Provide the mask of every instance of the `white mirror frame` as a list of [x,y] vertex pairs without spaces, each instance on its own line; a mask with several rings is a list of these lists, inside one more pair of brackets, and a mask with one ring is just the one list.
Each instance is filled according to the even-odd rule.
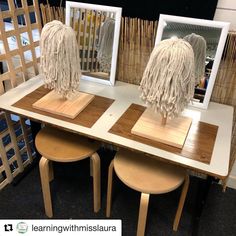
[[115,14],[115,22],[114,39],[112,51],[111,71],[110,72],[110,80],[107,80],[99,79],[95,77],[84,75],[82,75],[82,79],[113,86],[114,86],[115,82],[116,69],[118,52],[119,39],[120,31],[120,26],[122,9],[123,8],[100,5],[83,3],[78,2],[66,1],[66,16],[65,23],[66,25],[70,25],[70,16],[71,8],[79,8],[91,10],[95,10],[102,11],[111,12]]
[[164,28],[168,22],[173,22],[178,23],[195,25],[219,28],[221,29],[221,34],[219,40],[211,73],[209,79],[209,81],[203,103],[197,102],[190,102],[190,104],[189,105],[200,108],[207,109],[209,103],[213,88],[215,80],[221,59],[224,47],[228,32],[230,23],[226,22],[215,21],[209,20],[199,19],[186,17],[182,17],[169,15],[160,14],[158,25],[157,33],[156,35],[155,46],[161,41]]

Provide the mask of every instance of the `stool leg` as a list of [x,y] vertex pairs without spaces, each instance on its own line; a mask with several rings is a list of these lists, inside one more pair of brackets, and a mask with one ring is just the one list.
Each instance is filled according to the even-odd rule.
[[100,158],[98,154],[96,153],[94,153],[91,157],[93,168],[92,166],[93,175],[92,173],[93,179],[93,186],[94,204],[94,212],[98,212],[100,210],[101,206],[101,185],[100,168]]
[[50,184],[49,179],[50,181],[49,172],[49,160],[43,157],[41,157],[39,164],[40,173],[41,183],[43,195],[45,211],[46,215],[51,218],[53,215],[52,208],[51,197],[50,188]]
[[107,195],[107,199],[106,212],[106,217],[110,217],[111,210],[111,206],[112,192],[113,177],[114,161],[115,160],[112,160],[109,166],[108,177]]
[[186,173],[185,180],[182,190],[179,202],[178,207],[174,221],[173,228],[174,231],[177,231],[178,227],[182,212],[185,201],[185,200],[187,193],[189,185],[189,175],[187,174]]
[[139,214],[138,223],[137,236],[144,236],[145,232],[146,222],[148,207],[149,201],[149,197],[150,195],[145,193],[141,193],[140,203]]

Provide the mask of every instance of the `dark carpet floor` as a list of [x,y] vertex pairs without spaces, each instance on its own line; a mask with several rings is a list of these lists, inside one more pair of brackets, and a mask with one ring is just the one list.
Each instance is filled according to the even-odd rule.
[[[54,216],[55,219],[105,219],[107,172],[109,163],[112,157],[111,152],[103,152],[101,156],[102,190],[102,207],[99,213],[93,213],[93,202],[92,179],[89,174],[89,159],[74,163],[54,163],[54,170],[55,178],[51,185]],[[152,195],[150,199],[146,231],[146,236],[160,235],[186,236],[191,235],[191,216],[193,211],[196,192],[196,187],[199,180],[195,177],[191,177],[190,186],[178,232],[172,232],[172,225],[180,194],[180,189],[167,194],[159,195]],[[46,219],[44,211],[40,180],[38,167],[35,167],[17,186],[9,185],[0,192],[0,219]],[[210,190],[204,210],[201,218],[199,236],[230,236],[236,235],[236,190],[228,188],[226,193],[222,193],[221,185],[213,184]],[[122,219],[122,228],[124,236],[132,236],[136,234],[136,230],[138,215],[140,193],[129,189],[116,178],[114,180],[112,214],[112,218],[117,219]]]

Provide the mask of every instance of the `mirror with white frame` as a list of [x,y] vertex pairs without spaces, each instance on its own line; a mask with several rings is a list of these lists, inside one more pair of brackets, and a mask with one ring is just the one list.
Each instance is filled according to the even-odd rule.
[[76,2],[66,1],[66,24],[71,26],[75,30],[80,52],[80,63],[82,74],[82,79],[88,80],[109,85],[115,85],[115,79],[117,59],[119,39],[121,15],[122,9],[123,8],[91,4]]
[[[198,82],[195,87],[194,98],[190,105],[201,108],[207,109],[210,98],[219,66],[225,43],[230,24],[227,22],[223,22],[176,16],[166,15],[160,14],[155,44],[156,45],[162,40],[174,37],[181,38],[188,41],[193,48],[194,53],[195,67],[195,76]],[[200,70],[203,73],[199,73]]]

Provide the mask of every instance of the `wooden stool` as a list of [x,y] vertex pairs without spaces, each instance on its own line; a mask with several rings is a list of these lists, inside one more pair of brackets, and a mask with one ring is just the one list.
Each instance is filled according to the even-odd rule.
[[100,158],[96,152],[99,147],[98,143],[85,138],[75,134],[50,127],[45,127],[37,134],[35,142],[37,149],[42,156],[39,165],[41,181],[42,188],[44,201],[45,212],[48,217],[52,217],[53,215],[51,199],[50,186],[50,181],[52,181],[54,177],[52,166],[52,161],[63,162],[72,162],[81,160],[90,157],[90,173],[93,177],[93,182],[94,212],[99,212],[101,203],[100,190]]
[[181,168],[155,160],[155,159],[136,153],[126,150],[119,150],[114,159],[111,163],[109,167],[108,180],[107,197],[107,201],[106,216],[110,217],[111,208],[112,186],[113,172],[113,168],[121,181],[129,187],[137,191],[141,192],[141,196],[140,203],[138,223],[137,232],[137,236],[143,236],[145,232],[146,219],[147,215],[149,199],[149,194],[160,194],[167,193],[176,189],[184,182],[184,183],[179,203],[174,222],[173,226],[173,230],[177,231],[178,226],[184,204],[189,184],[189,177],[185,170]]

